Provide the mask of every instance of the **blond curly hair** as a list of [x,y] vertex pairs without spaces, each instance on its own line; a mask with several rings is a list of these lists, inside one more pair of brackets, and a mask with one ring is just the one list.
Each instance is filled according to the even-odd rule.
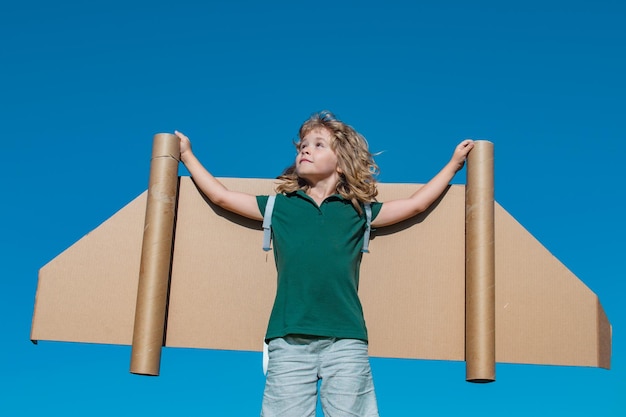
[[[359,213],[362,213],[361,203],[374,201],[378,193],[376,179],[380,169],[374,160],[374,156],[369,150],[367,140],[353,128],[338,119],[330,111],[323,111],[314,114],[302,124],[299,130],[299,140],[293,144],[299,149],[300,141],[311,131],[322,128],[331,133],[331,148],[336,154],[340,171],[340,178],[336,187],[337,193],[352,203]],[[278,177],[279,183],[276,188],[277,193],[290,193],[301,189],[306,191],[309,185],[296,174],[294,164],[288,168]]]

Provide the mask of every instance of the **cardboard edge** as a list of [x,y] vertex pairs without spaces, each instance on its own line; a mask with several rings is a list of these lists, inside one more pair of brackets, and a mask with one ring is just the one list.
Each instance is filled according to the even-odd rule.
[[41,283],[41,268],[39,268],[37,276],[37,285],[34,296],[33,303],[33,313],[31,319],[31,323],[29,335],[29,339],[33,345],[38,345],[39,340],[36,338],[34,338],[35,332],[35,328],[38,322],[37,319],[38,305],[37,300]]
[[612,344],[612,327],[604,310],[598,298],[596,297],[597,306],[598,346],[598,359],[597,363],[598,367],[608,370],[612,369],[611,368]]

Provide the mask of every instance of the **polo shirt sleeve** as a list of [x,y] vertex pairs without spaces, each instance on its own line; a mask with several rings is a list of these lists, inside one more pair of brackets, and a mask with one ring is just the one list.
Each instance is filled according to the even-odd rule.
[[371,204],[372,214],[372,221],[374,221],[379,213],[382,207],[383,203],[381,202],[373,202],[369,204]]
[[269,200],[269,195],[259,195],[261,196],[256,196],[257,202],[258,207],[260,211],[263,216],[265,215],[265,209],[267,204],[268,198]]

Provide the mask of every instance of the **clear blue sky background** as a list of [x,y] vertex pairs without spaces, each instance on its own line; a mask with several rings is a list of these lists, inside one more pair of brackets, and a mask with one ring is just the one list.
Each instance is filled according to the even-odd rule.
[[[625,214],[624,199],[626,147],[626,3],[619,1],[344,1],[322,2],[278,1],[36,1],[4,2],[0,9],[0,119],[2,127],[2,259],[0,387],[0,416],[60,415],[258,416],[264,381],[259,354],[164,348],[159,378],[129,375],[130,347],[46,342],[34,346],[28,340],[39,269],[146,189],[153,134],[179,129],[191,136],[197,154],[217,176],[274,178],[294,156],[291,143],[301,122],[314,111],[328,108],[367,136],[373,151],[385,151],[378,159],[384,182],[425,182],[448,160],[454,146],[463,138],[488,139],[496,145],[496,200],[599,297],[613,325],[613,369],[497,364],[497,382],[486,385],[466,384],[464,363],[433,361],[372,359],[380,406],[383,416],[450,415],[579,415],[620,416],[626,414],[625,313]],[[454,181],[465,181],[463,172]]]

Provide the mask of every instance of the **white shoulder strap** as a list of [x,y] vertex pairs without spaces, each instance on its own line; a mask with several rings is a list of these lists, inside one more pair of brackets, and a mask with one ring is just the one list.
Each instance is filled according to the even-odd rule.
[[365,203],[364,208],[366,216],[366,229],[364,233],[364,237],[363,246],[361,252],[365,253],[369,253],[369,244],[371,229],[372,212],[370,203]]
[[276,195],[271,195],[268,199],[265,210],[264,214],[263,227],[264,236],[263,237],[263,250],[267,251],[271,250],[271,221]]
[[[264,214],[263,227],[264,236],[263,237],[263,250],[267,251],[271,250],[271,221],[276,195],[271,195],[268,199],[265,210]],[[264,339],[263,346],[263,371],[264,375],[267,375],[268,363],[269,362],[268,345]]]

